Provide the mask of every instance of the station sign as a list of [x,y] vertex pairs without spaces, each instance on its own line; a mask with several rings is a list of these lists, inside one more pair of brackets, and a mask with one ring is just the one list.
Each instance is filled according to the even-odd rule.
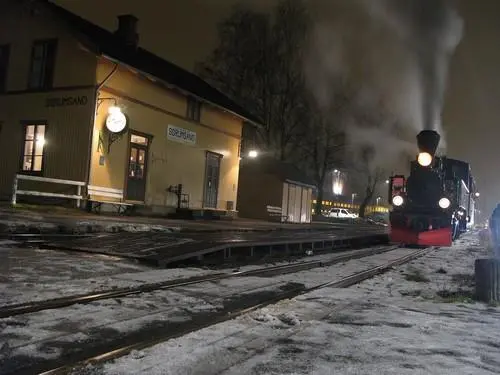
[[167,138],[172,141],[193,145],[195,145],[197,140],[197,136],[196,132],[186,129],[172,125],[168,125],[167,132]]

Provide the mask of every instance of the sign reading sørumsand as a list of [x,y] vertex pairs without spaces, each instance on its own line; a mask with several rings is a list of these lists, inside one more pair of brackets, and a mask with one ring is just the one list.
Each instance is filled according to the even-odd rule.
[[85,96],[75,96],[59,97],[55,97],[46,99],[46,107],[54,107],[75,106],[83,106],[87,105],[88,101],[88,100],[87,96],[83,95]]
[[195,132],[182,128],[171,125],[168,125],[167,134],[167,138],[170,140],[174,141],[193,145],[196,144],[196,132]]

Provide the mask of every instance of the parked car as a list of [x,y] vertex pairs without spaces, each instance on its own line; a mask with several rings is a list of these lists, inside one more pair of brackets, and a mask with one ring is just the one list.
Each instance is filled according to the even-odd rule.
[[358,217],[358,215],[346,209],[338,208],[332,208],[329,212],[327,216],[333,218],[346,218],[353,219]]

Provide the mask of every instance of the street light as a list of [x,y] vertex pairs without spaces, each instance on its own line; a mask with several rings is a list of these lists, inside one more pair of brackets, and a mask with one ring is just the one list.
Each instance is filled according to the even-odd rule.
[[378,207],[379,203],[379,202],[381,198],[380,196],[376,198],[376,204]]
[[479,191],[478,193],[477,191],[475,194],[476,197],[479,197],[480,195]]
[[351,200],[351,205],[353,209],[354,207],[354,199],[357,195],[357,193],[352,193]]
[[388,180],[386,180],[385,183],[388,184],[391,182]]
[[249,157],[252,158],[256,158],[258,156],[258,152],[255,150],[250,150],[248,154]]

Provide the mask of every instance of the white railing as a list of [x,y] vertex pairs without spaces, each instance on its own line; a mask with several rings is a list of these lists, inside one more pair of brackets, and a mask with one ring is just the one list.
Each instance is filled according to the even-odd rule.
[[[17,174],[14,179],[12,191],[12,205],[17,205],[17,195],[29,195],[34,196],[53,197],[58,198],[73,199],[77,201],[77,207],[80,207],[80,201],[85,198],[82,195],[82,189],[86,184],[85,182],[50,178],[26,175]],[[77,191],[76,195],[72,194],[66,194],[45,192],[29,190],[18,190],[18,181],[23,180],[34,181],[57,184],[77,186]]]
[[289,218],[287,214],[286,216],[283,212],[282,207],[273,206],[267,205],[266,208],[266,210],[269,216],[280,217],[280,221],[283,222],[288,222]]

